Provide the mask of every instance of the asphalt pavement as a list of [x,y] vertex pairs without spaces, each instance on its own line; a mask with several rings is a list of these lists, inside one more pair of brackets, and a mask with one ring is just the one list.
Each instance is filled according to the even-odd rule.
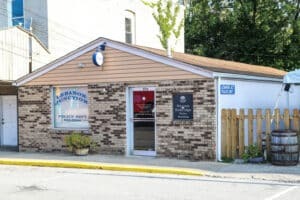
[[75,156],[69,153],[37,153],[15,152],[6,152],[2,151],[0,154],[0,161],[5,158],[14,159],[28,159],[50,161],[68,161],[91,162],[97,164],[112,164],[118,166],[133,165],[139,167],[146,167],[150,168],[157,167],[161,167],[184,168],[198,171],[207,177],[222,178],[231,178],[243,180],[262,180],[275,181],[285,183],[300,183],[300,165],[294,166],[274,166],[270,164],[240,164],[226,163],[211,161],[199,161],[195,162],[184,160],[173,159],[154,157],[124,156],[91,154],[87,156]]
[[300,195],[300,184],[269,181],[253,180],[242,180],[225,178],[216,178],[201,176],[164,175],[160,174],[139,173],[111,171],[76,169],[18,166],[12,166],[2,165],[0,168],[0,191],[1,199],[10,200],[85,200],[96,200],[100,199],[111,200],[178,200],[197,200],[202,199],[217,200],[221,199],[242,200],[254,199],[259,200],[298,200]]

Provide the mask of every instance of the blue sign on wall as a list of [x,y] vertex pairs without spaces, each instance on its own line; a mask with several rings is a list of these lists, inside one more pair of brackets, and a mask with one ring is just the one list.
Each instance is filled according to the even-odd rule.
[[220,87],[220,93],[226,95],[234,95],[235,93],[235,85],[227,84],[221,84]]

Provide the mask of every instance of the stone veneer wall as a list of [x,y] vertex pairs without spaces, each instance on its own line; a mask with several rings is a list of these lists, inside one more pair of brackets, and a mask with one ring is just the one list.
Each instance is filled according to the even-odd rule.
[[[109,83],[93,84],[88,86],[89,98],[89,118],[90,128],[87,132],[91,133],[91,137],[100,144],[100,153],[125,154],[126,148],[126,88],[131,85],[150,85],[156,87],[156,150],[158,156],[197,160],[204,159],[215,159],[215,153],[216,122],[215,107],[215,96],[214,83],[213,79],[198,79],[200,80],[165,81],[130,83]],[[19,146],[21,151],[60,151],[66,149],[62,138],[72,131],[66,131],[56,130],[51,128],[51,86],[25,86],[19,88]],[[194,105],[194,121],[173,121],[172,103],[172,93],[193,93]]]

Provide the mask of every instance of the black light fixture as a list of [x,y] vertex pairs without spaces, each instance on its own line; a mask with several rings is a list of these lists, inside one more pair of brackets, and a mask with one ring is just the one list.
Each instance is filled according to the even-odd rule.
[[106,43],[107,42],[103,42],[99,47],[101,51],[105,51]]

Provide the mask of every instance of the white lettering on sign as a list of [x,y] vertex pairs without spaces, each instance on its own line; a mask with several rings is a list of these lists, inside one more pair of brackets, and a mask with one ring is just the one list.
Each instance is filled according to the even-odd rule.
[[229,84],[221,84],[220,87],[220,93],[224,95],[234,95],[235,93],[235,85]]

